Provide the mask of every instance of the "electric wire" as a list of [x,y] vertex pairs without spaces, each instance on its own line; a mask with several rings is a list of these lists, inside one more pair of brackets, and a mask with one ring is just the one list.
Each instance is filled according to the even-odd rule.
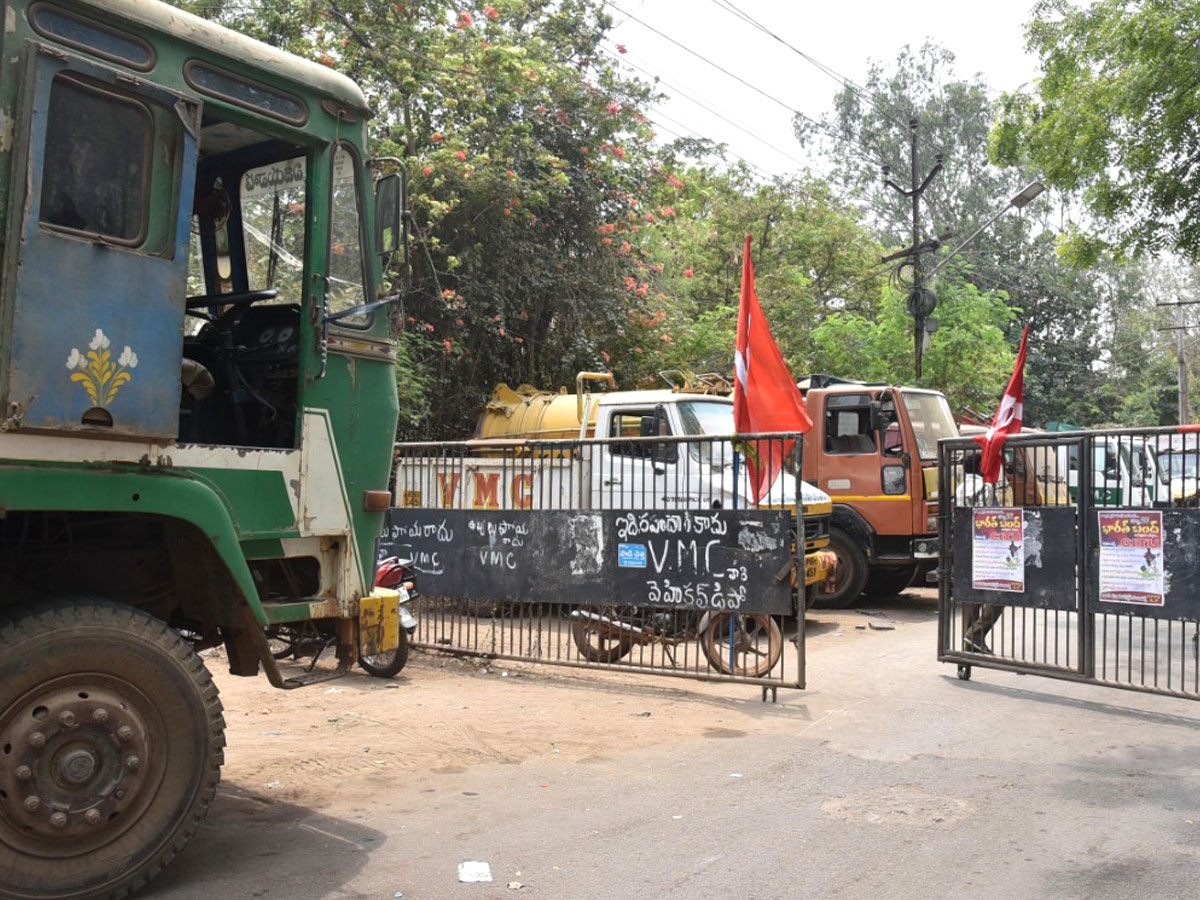
[[800,166],[807,166],[806,162],[796,157],[759,135],[743,124],[731,119],[716,109],[659,75],[634,62],[625,55],[615,54],[606,48],[602,48],[605,53],[617,61],[633,68],[652,78],[669,89],[673,95],[680,96],[737,129],[759,143]]
[[864,99],[870,99],[883,116],[901,128],[908,128],[907,118],[898,119],[893,117],[890,107],[878,93],[869,91],[787,41],[778,34],[754,18],[729,0],[710,0],[713,4],[745,22],[790,50],[836,82]]
[[750,82],[716,62],[671,37],[664,32],[618,6],[610,0],[600,0],[604,4],[697,59],[785,110],[795,117],[808,123],[815,129],[831,139],[851,145],[856,153],[872,164],[883,165],[881,161],[870,148],[856,144],[848,138],[831,131],[822,123],[814,119],[782,100]]

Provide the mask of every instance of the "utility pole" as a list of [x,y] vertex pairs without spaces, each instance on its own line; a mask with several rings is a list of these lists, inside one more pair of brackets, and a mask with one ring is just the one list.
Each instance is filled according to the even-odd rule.
[[889,167],[885,165],[883,170],[885,184],[912,201],[912,218],[911,245],[903,250],[884,258],[883,263],[902,258],[910,260],[912,269],[912,284],[907,301],[907,307],[914,320],[914,353],[915,375],[917,379],[921,378],[924,343],[928,319],[937,306],[937,299],[934,293],[925,288],[922,260],[923,253],[936,251],[940,246],[940,241],[949,238],[949,234],[925,242],[921,240],[920,202],[923,192],[943,167],[943,158],[940,152],[935,155],[935,165],[922,180],[920,176],[918,141],[919,122],[915,115],[909,119],[911,170],[911,187],[907,190],[891,180]]
[[1178,421],[1180,425],[1190,424],[1190,402],[1188,394],[1188,376],[1185,356],[1184,333],[1191,327],[1185,323],[1183,307],[1200,303],[1200,300],[1184,300],[1168,303],[1155,303],[1155,307],[1176,307],[1176,325],[1157,329],[1159,331],[1176,331],[1177,369],[1178,395]]

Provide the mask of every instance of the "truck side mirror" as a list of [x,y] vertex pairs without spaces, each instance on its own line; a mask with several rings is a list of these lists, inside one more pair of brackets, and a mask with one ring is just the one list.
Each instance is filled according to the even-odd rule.
[[884,426],[883,419],[882,403],[878,400],[872,400],[869,405],[869,431],[879,433]]
[[403,212],[406,190],[406,184],[401,174],[393,173],[379,179],[376,185],[376,237],[378,252],[382,255],[393,253],[399,249],[402,242],[404,225]]
[[[669,420],[665,406],[659,404],[655,409],[652,419],[652,435],[657,436],[670,436],[671,432]],[[655,463],[674,463],[676,459],[676,445],[672,443],[655,443],[654,448],[654,457]]]

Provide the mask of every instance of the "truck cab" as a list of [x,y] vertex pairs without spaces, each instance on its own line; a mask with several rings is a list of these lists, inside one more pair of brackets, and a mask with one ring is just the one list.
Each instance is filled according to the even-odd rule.
[[891,595],[918,581],[935,565],[937,556],[937,441],[958,434],[947,400],[936,391],[815,376],[800,383],[813,425],[804,450],[803,477],[828,494],[833,504],[829,548],[838,556],[837,575],[819,587],[816,598],[819,605],[841,607],[852,605],[860,594]]
[[232,673],[250,677],[265,668],[274,685],[287,688],[264,637],[272,623],[322,622],[336,635],[339,659],[352,662],[360,648],[396,647],[397,593],[372,590],[374,543],[385,509],[397,404],[386,308],[380,308],[383,251],[398,249],[402,187],[397,175],[377,179],[367,151],[367,103],[361,90],[346,77],[153,0],[4,0],[0,52],[0,402],[0,747],[0,844],[6,851],[0,897],[120,897],[152,876],[182,848],[213,799],[224,747],[221,702],[197,651],[223,644]]

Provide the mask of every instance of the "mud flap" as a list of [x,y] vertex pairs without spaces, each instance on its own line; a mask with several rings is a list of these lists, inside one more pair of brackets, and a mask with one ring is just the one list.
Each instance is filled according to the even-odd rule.
[[359,634],[359,654],[364,657],[375,656],[392,652],[400,645],[400,592],[391,589],[376,587],[371,594],[359,600],[358,630]]

